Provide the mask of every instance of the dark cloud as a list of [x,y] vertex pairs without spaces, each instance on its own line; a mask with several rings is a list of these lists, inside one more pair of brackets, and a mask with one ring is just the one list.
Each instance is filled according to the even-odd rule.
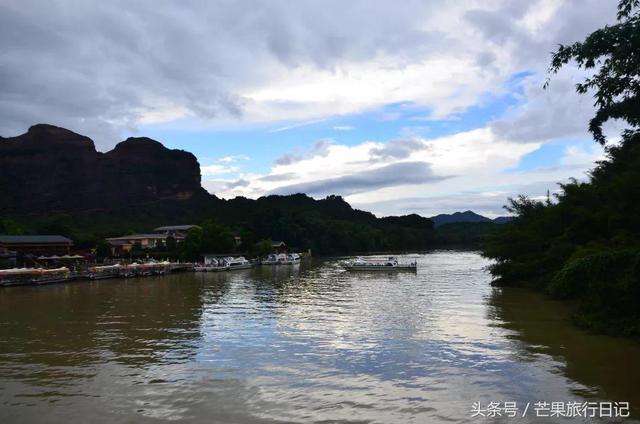
[[296,152],[290,153],[285,154],[279,157],[274,160],[274,165],[288,165],[307,159],[314,157],[324,157],[328,155],[329,151],[329,146],[333,144],[333,140],[317,140],[314,144],[310,151],[306,153],[300,153]]
[[0,50],[3,54],[0,69],[0,134],[7,136],[20,134],[34,123],[45,122],[66,127],[94,138],[101,149],[107,149],[119,140],[123,129],[132,130],[151,114],[177,108],[199,118],[242,115],[248,100],[240,95],[249,87],[257,87],[273,78],[280,64],[290,67],[303,65],[331,70],[340,61],[366,61],[382,53],[406,59],[419,52],[443,48],[443,35],[423,30],[422,19],[443,2],[408,0],[400,7],[388,1],[272,1],[185,0],[177,2],[168,0],[110,1],[100,2],[9,0],[0,3]]
[[269,182],[273,182],[284,181],[293,179],[297,177],[297,173],[286,173],[282,174],[279,174],[269,175],[258,178],[257,179],[258,181]]
[[429,147],[427,144],[419,140],[394,140],[384,144],[383,147],[371,149],[370,153],[376,160],[397,159],[404,159],[410,156],[414,152],[428,149]]
[[304,193],[318,196],[332,194],[346,195],[369,191],[387,187],[417,184],[439,181],[448,177],[437,176],[432,173],[429,164],[422,162],[401,162],[370,170],[364,171],[341,177],[324,179],[310,182],[290,185],[273,190],[272,194]]
[[[302,66],[334,72],[342,63],[363,63],[381,57],[387,58],[391,67],[403,67],[428,58],[443,56],[458,48],[464,53],[472,43],[491,43],[499,46],[507,57],[513,57],[516,69],[538,69],[549,61],[549,53],[558,44],[579,40],[590,31],[612,21],[615,15],[615,3],[598,0],[566,0],[545,26],[534,34],[514,24],[533,3],[505,1],[492,11],[470,11],[466,16],[467,22],[479,31],[478,39],[457,41],[454,35],[424,29],[429,17],[445,10],[450,3],[443,0],[422,1],[354,0],[295,1],[155,0],[86,2],[69,0],[44,1],[32,0],[7,0],[0,3],[0,135],[19,135],[34,123],[44,122],[62,126],[94,138],[99,148],[105,151],[122,138],[122,130],[134,131],[141,122],[148,122],[155,113],[165,116],[167,111],[178,110],[196,118],[241,117],[252,103],[242,94],[263,86],[279,75],[282,66],[293,68]],[[490,52],[477,54],[477,62],[491,67],[495,56]],[[282,162],[299,160],[295,154]]]
[[231,189],[241,187],[245,187],[249,185],[250,181],[244,179],[240,179],[235,181],[226,183],[226,189]]

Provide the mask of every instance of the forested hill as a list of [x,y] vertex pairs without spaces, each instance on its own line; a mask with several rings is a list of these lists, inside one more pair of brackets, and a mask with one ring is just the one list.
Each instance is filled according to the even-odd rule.
[[0,139],[0,189],[3,193],[3,201],[0,207],[0,233],[24,233],[61,234],[73,238],[78,247],[92,247],[103,238],[138,232],[148,232],[157,226],[176,224],[201,224],[212,231],[223,232],[225,237],[211,237],[225,242],[204,244],[201,249],[223,250],[230,247],[233,233],[241,235],[247,248],[257,241],[266,239],[281,240],[300,250],[310,249],[319,254],[338,254],[355,252],[424,250],[434,246],[433,221],[417,215],[379,218],[370,213],[354,209],[338,195],[316,200],[303,194],[264,197],[254,200],[240,197],[230,200],[221,199],[206,192],[200,185],[199,165],[195,157],[187,152],[167,149],[159,142],[146,138],[130,138],[120,143],[110,152],[98,153],[91,139],[62,128],[42,124],[31,127],[27,133],[17,137]]
[[444,225],[462,223],[488,223],[503,224],[508,222],[513,218],[509,216],[502,216],[491,219],[469,210],[462,212],[455,212],[451,214],[440,214],[429,218],[434,222],[434,226],[437,228]]
[[[494,231],[485,246],[483,254],[495,260],[490,270],[500,285],[524,285],[540,289],[558,298],[573,300],[579,307],[575,314],[576,321],[590,330],[640,338],[640,12],[637,1],[622,0],[619,5],[618,24],[595,31],[582,42],[560,47],[553,57],[551,72],[555,72],[571,61],[596,73],[576,86],[579,93],[595,92],[597,111],[588,126],[596,141],[606,146],[607,158],[595,167],[588,182],[580,183],[576,181],[563,185],[558,197],[541,203],[522,196],[511,200],[509,208],[516,216],[513,222]],[[628,125],[619,143],[608,144],[602,128],[604,123],[613,118]]]

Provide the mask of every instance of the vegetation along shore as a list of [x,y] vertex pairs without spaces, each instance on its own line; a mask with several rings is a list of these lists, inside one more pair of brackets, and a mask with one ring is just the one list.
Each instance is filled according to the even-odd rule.
[[[640,12],[637,2],[626,0],[619,2],[618,23],[593,32],[582,42],[560,47],[554,54],[550,70],[551,75],[573,60],[580,67],[593,71],[593,75],[577,85],[577,92],[584,95],[593,94],[598,111],[588,126],[596,142],[606,146],[606,157],[590,173],[588,181],[574,181],[560,186],[560,191],[545,201],[533,200],[523,196],[511,200],[508,208],[516,217],[512,222],[493,231],[484,245],[484,255],[496,261],[490,268],[498,286],[527,286],[542,290],[557,298],[576,301],[578,307],[573,317],[578,324],[593,331],[638,338],[640,334],[640,130]],[[622,133],[619,141],[608,140],[604,125],[613,119],[629,126]]]

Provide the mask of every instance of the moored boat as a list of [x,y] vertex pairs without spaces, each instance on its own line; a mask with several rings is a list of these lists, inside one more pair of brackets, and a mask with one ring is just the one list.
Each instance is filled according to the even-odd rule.
[[42,269],[32,278],[31,283],[34,284],[39,285],[57,283],[63,282],[68,280],[70,276],[70,270],[66,267],[59,267],[61,268],[49,269]]
[[374,258],[366,259],[359,257],[344,267],[350,271],[417,271],[417,263],[416,261],[405,263],[399,262],[396,257],[389,257],[385,259],[378,259]]
[[6,286],[4,287],[31,284],[31,279],[35,276],[38,269],[28,268],[13,268],[9,269],[4,269],[0,270],[0,286]]
[[49,269],[41,268],[15,268],[3,270],[0,270],[0,286],[14,286],[19,285],[34,284],[38,285],[62,282],[69,280],[70,276],[70,270],[66,267],[62,267],[58,268]]
[[223,259],[221,258],[218,259],[214,258],[205,259],[205,263],[193,267],[194,271],[199,272],[214,272],[221,271],[226,269],[226,267],[223,263]]
[[241,257],[227,257],[222,259],[222,266],[225,270],[229,270],[248,269],[252,267],[252,263],[244,258],[245,257],[239,256]]
[[88,277],[93,280],[120,277],[121,265],[119,264],[114,264],[116,265],[96,266],[89,268]]
[[301,259],[300,255],[296,253],[292,253],[288,254],[280,253],[282,254],[271,254],[261,261],[261,265],[290,265],[300,263]]

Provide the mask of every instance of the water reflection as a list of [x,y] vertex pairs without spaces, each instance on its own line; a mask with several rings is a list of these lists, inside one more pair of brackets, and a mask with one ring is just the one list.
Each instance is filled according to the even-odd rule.
[[523,360],[535,361],[539,358],[551,357],[556,365],[552,372],[565,376],[572,381],[570,386],[573,393],[585,398],[599,400],[630,401],[635,417],[640,417],[640,391],[637,386],[640,379],[640,346],[637,342],[604,336],[588,334],[570,324],[571,308],[565,304],[547,299],[537,293],[520,289],[496,289],[491,296],[489,314],[502,327],[513,331],[508,337],[518,341],[519,355]]
[[[635,400],[640,392],[629,383],[637,377],[636,369],[617,379],[606,374],[623,370],[622,362],[637,354],[632,345],[615,340],[587,339],[552,317],[562,309],[543,300],[490,289],[485,260],[473,252],[436,252],[419,257],[419,273],[348,273],[334,260],[319,260],[294,266],[269,267],[225,273],[198,273],[125,281],[119,280],[40,287],[11,288],[0,292],[0,422],[115,422],[175,420],[251,423],[256,422],[478,422],[469,413],[472,402],[589,399]],[[577,353],[584,347],[595,354]]]

